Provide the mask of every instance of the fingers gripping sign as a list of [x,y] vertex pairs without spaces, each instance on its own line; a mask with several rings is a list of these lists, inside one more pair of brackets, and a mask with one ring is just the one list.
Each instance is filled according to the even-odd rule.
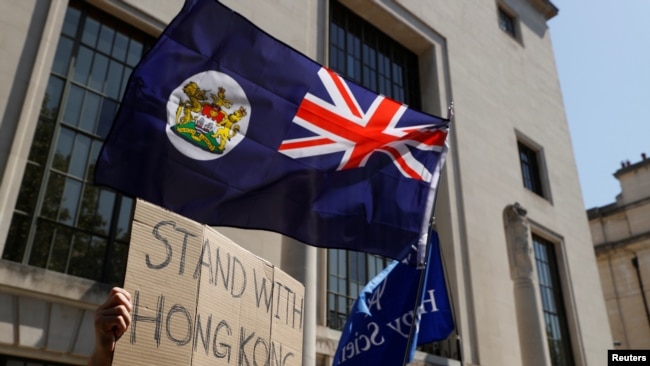
[[132,308],[131,295],[125,289],[115,287],[111,290],[105,302],[96,309],[94,317],[95,339],[95,348],[88,364],[94,366],[101,365],[110,365],[117,340],[126,332],[131,323],[131,314]]

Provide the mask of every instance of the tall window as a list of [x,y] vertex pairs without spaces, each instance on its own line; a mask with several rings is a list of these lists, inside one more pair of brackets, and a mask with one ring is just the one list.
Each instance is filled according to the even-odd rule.
[[556,258],[553,243],[552,243],[533,234],[533,243],[543,311],[551,362],[553,366],[569,366],[574,365],[566,314],[564,307],[564,303]]
[[109,130],[132,69],[142,57],[148,37],[131,27],[83,2],[72,0],[66,14],[21,187],[2,258],[72,275],[113,284],[122,284],[126,262],[131,219],[134,203],[133,199],[92,185],[94,166],[102,143]]
[[336,329],[342,329],[346,321],[351,307],[358,296],[367,283],[387,265],[388,260],[381,257],[352,251],[340,250],[328,250],[329,257],[328,260],[329,265],[328,292],[328,327]]
[[[329,60],[329,67],[349,79],[370,89],[416,108],[420,106],[419,94],[418,59],[416,55],[356,15],[336,1],[331,1]],[[365,285],[388,264],[388,260],[370,254],[341,250],[329,250],[328,266],[328,327],[335,329],[342,329],[352,305]]]
[[514,38],[517,36],[516,31],[516,25],[515,18],[506,11],[500,6],[498,8],[498,19],[499,27],[505,32]]
[[531,191],[541,196],[544,196],[541,175],[538,152],[530,147],[521,142],[518,142],[519,156],[524,186]]

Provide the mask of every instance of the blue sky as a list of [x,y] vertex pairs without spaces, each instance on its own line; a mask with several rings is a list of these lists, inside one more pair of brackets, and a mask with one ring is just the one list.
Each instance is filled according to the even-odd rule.
[[650,157],[650,119],[646,112],[650,103],[650,22],[648,18],[650,7],[650,0],[551,0],[560,9],[559,14],[550,20],[549,24],[570,132],[581,184],[585,208],[601,206],[614,202],[616,195],[620,193],[620,184],[612,174],[621,167],[621,161],[628,160],[632,163],[640,161],[642,151]]

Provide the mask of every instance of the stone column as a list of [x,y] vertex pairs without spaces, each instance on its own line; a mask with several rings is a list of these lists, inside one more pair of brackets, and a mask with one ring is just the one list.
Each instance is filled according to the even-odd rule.
[[302,283],[305,287],[303,330],[303,340],[302,361],[301,365],[306,366],[316,366],[316,337],[317,321],[316,317],[317,307],[317,248],[304,244],[289,238],[284,238],[282,244],[282,248],[281,269]]
[[534,267],[534,260],[532,240],[526,210],[517,203],[508,206],[504,209],[504,221],[511,276],[513,284],[517,323],[518,327],[522,361],[522,365],[541,366],[550,365],[550,361],[546,330],[544,324],[538,281]]

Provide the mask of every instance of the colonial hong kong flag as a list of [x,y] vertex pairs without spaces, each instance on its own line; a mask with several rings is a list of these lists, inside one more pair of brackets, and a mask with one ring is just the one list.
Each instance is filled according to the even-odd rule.
[[364,251],[394,258],[403,258],[411,244],[426,242],[427,222],[432,210],[436,186],[446,151],[447,120],[419,112],[348,81],[267,34],[241,16],[214,0],[187,0],[184,6],[133,72],[116,119],[98,160],[95,172],[95,182],[146,200],[208,225],[228,226],[275,231],[311,245]]

